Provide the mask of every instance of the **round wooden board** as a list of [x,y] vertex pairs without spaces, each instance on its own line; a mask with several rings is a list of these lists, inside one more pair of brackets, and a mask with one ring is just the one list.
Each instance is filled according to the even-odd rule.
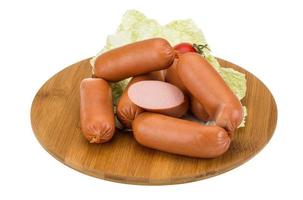
[[243,105],[247,106],[248,112],[245,128],[241,128],[236,131],[234,139],[229,149],[223,156],[213,159],[201,159],[175,155],[143,147],[135,141],[131,132],[125,132],[117,131],[114,137],[110,142],[103,144],[91,144],[83,138],[81,131],[79,120],[79,84],[82,79],[91,76],[91,68],[88,58],[64,69],[46,82],[40,89],[34,98],[31,110],[31,121],[33,130],[38,140],[45,149],[57,159],[66,165],[85,174],[104,179],[117,182],[136,184],[158,185],[165,184],[174,184],[195,181],[217,175],[232,169],[244,163],[258,153],[268,142],[272,136],[276,126],[277,116],[277,110],[275,100],[264,84],[253,75],[236,65],[224,60],[218,59],[222,67],[231,67],[246,74],[247,82],[247,91],[246,96],[242,101]]

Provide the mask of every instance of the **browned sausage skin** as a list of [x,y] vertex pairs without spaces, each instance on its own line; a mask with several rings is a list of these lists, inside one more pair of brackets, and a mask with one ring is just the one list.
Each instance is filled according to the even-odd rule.
[[154,71],[162,70],[168,68],[173,62],[175,56],[175,52],[168,42],[164,39],[160,38],[153,38],[129,44],[109,51],[104,53],[97,58],[95,64],[93,71],[94,75],[98,77],[102,78],[108,81],[119,81],[127,78],[145,74]]
[[226,84],[219,74],[202,56],[196,53],[186,53],[179,56],[179,61],[177,65],[177,68],[179,76],[185,86],[189,91],[198,101],[204,108],[209,117],[210,120],[215,120],[216,124],[219,126],[226,128],[229,132],[233,132],[240,124],[243,118],[243,112],[241,103],[235,95],[231,90]]
[[188,156],[203,158],[213,158],[221,155],[228,150],[230,143],[230,139],[227,133],[223,128],[216,126],[205,126],[199,123],[171,117],[159,114],[144,112],[135,118],[133,122],[133,131],[136,141],[145,146],[151,148],[171,153]]
[[81,81],[80,88],[80,116],[81,128],[83,133],[86,138],[91,143],[103,143],[111,139],[114,134],[115,130],[114,115],[113,111],[112,98],[112,94],[109,85],[105,80],[96,78],[86,78]]

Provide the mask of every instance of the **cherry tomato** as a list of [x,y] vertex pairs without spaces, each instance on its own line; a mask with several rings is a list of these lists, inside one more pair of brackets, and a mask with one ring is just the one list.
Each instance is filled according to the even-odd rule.
[[176,50],[180,53],[182,54],[188,52],[197,52],[195,48],[194,48],[192,44],[188,43],[181,43],[177,45],[173,48]]

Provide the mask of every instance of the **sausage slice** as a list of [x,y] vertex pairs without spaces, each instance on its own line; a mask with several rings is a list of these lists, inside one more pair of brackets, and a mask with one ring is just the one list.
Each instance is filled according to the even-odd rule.
[[154,112],[176,117],[181,117],[187,112],[188,108],[188,99],[179,88],[171,84],[161,81],[149,80],[141,81],[131,85],[128,91],[128,95],[131,101],[138,106],[148,111]]

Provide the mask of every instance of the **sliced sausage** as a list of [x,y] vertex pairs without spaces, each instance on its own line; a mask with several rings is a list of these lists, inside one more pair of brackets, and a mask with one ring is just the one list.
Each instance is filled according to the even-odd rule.
[[144,146],[155,149],[171,153],[202,158],[213,158],[221,155],[228,150],[230,143],[230,139],[227,133],[223,128],[216,126],[205,126],[196,122],[175,118],[159,114],[144,112],[135,118],[133,122],[133,130],[134,136],[137,142]]
[[114,115],[113,110],[112,99],[112,95],[111,90],[108,83],[104,79],[91,78],[87,78],[81,81],[80,88],[80,114],[81,128],[84,135],[91,143],[103,143],[111,139],[114,134],[115,130]]
[[164,81],[164,70],[160,70],[162,71],[157,71],[147,74],[134,77],[129,83],[128,85],[123,92],[118,102],[117,109],[117,114],[118,118],[122,125],[126,128],[131,128],[131,124],[134,119],[136,116],[144,111],[143,109],[135,104],[129,99],[128,94],[128,88],[133,84],[140,81],[147,80],[159,80]]
[[188,108],[188,99],[179,88],[171,84],[161,81],[149,80],[141,81],[131,85],[128,90],[128,95],[131,101],[138,106],[148,111],[154,112],[176,117],[181,117],[187,112]]
[[198,101],[204,108],[209,117],[210,120],[215,120],[216,124],[219,126],[226,128],[229,132],[233,132],[237,128],[241,122],[243,118],[243,112],[241,103],[235,95],[231,90],[226,84],[219,74],[202,56],[196,53],[186,53],[179,56],[179,61],[177,67],[178,74],[180,78],[184,85],[189,91]]
[[108,81],[119,81],[131,77],[145,74],[151,72],[165,69],[171,65],[175,57],[175,53],[173,49],[170,45],[165,39],[159,38],[153,38],[129,44],[109,51],[99,56],[96,60],[95,65],[93,70],[94,76],[102,78]]

